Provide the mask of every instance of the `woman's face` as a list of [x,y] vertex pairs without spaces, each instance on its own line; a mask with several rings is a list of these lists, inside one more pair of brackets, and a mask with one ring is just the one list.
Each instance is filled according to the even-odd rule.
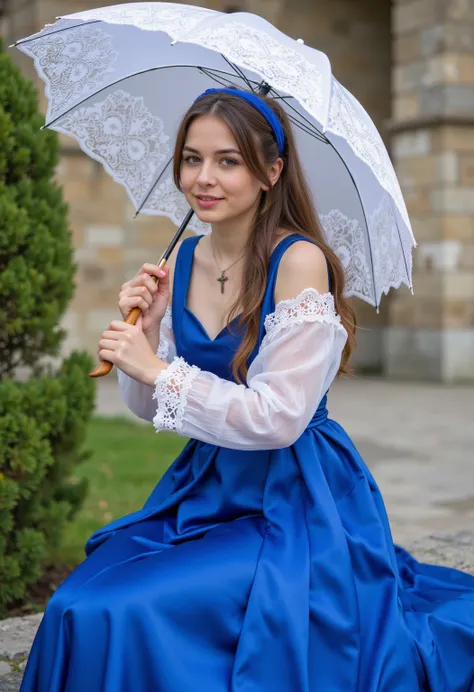
[[237,143],[229,127],[216,115],[203,115],[196,118],[189,126],[182,154],[181,177],[181,186],[189,204],[201,221],[214,224],[237,219],[254,213],[257,206],[261,191],[265,186],[251,173],[239,151]]

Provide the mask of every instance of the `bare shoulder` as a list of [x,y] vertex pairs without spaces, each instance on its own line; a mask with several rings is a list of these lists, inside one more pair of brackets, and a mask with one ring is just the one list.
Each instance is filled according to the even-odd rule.
[[275,290],[275,298],[276,302],[297,297],[305,288],[314,288],[320,293],[328,293],[328,270],[325,256],[321,249],[314,243],[306,241],[295,241],[285,252],[280,262]]

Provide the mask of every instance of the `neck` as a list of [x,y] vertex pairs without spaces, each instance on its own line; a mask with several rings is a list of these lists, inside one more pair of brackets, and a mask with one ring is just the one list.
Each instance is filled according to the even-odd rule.
[[221,266],[224,267],[230,264],[243,254],[246,245],[251,231],[251,221],[253,217],[253,209],[248,218],[239,217],[225,222],[212,224],[212,244],[217,258]]

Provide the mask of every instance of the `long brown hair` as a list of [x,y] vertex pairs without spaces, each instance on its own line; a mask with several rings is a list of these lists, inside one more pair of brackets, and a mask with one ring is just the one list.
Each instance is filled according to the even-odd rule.
[[[228,321],[232,320],[241,305],[242,311],[239,325],[245,327],[243,340],[232,361],[232,373],[238,383],[247,377],[247,361],[258,340],[261,307],[266,287],[269,261],[279,228],[298,233],[315,242],[325,255],[328,264],[336,310],[349,336],[343,351],[338,374],[351,374],[347,364],[355,343],[356,320],[354,310],[344,296],[344,272],[338,257],[325,241],[322,230],[302,168],[290,123],[284,110],[275,100],[261,96],[278,117],[285,133],[285,147],[282,155],[279,151],[272,129],[264,117],[251,105],[237,95],[219,92],[206,95],[197,100],[186,113],[178,131],[174,153],[173,170],[175,184],[179,189],[183,150],[189,126],[198,117],[204,115],[216,115],[231,129],[247,168],[258,180],[270,187],[267,193],[263,191],[246,246],[244,250],[245,255],[242,286],[239,295],[228,314]],[[266,167],[275,162],[280,155],[283,161],[283,168],[277,183],[272,187],[266,173]]]

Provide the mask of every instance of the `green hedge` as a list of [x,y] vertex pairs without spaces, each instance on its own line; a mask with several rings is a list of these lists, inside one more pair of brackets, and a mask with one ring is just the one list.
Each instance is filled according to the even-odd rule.
[[0,45],[0,615],[5,612],[8,604],[23,597],[28,586],[39,577],[46,546],[58,542],[64,525],[78,511],[87,490],[85,484],[73,484],[68,480],[75,466],[89,455],[82,450],[87,424],[93,412],[95,385],[87,375],[93,366],[92,358],[86,353],[74,352],[55,370],[48,357],[58,357],[65,333],[58,325],[73,295],[76,267],[73,260],[73,249],[62,192],[53,178],[58,158],[57,135],[50,131],[39,131],[44,120],[38,109],[37,95],[32,83],[24,78]]

